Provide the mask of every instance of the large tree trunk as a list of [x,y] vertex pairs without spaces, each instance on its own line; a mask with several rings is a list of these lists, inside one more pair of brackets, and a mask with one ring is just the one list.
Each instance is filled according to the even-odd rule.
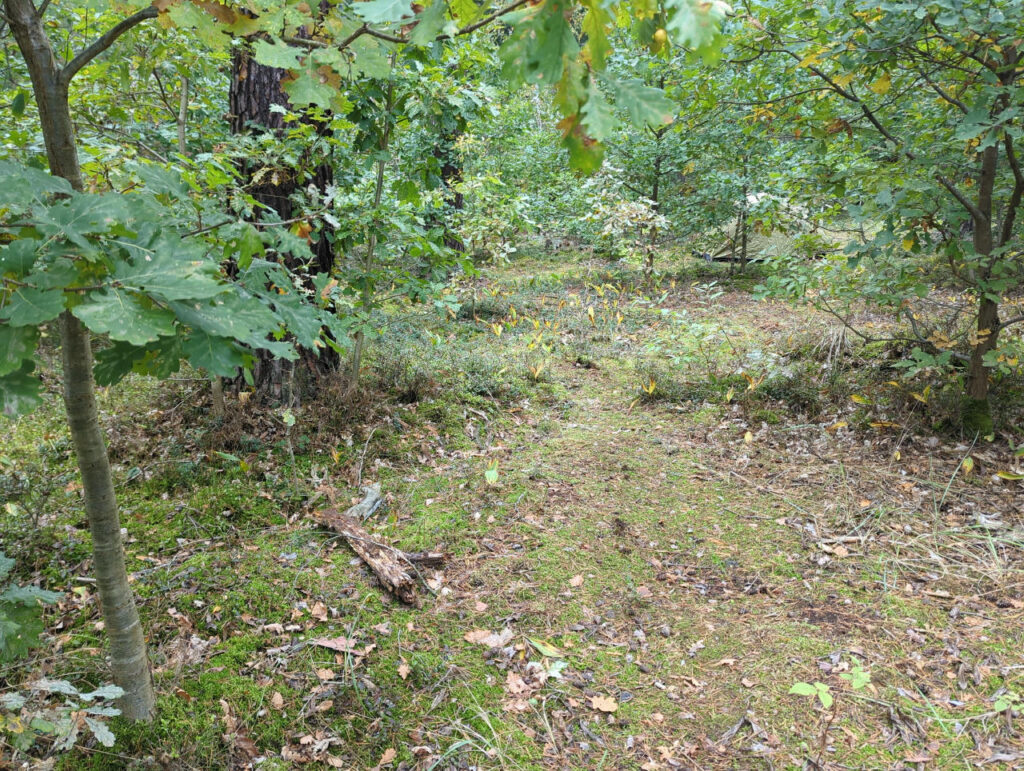
[[[274,110],[275,106],[289,106],[288,98],[281,86],[287,71],[259,64],[243,46],[233,57],[229,101],[232,133],[271,131],[280,135],[286,127],[281,113]],[[315,391],[320,378],[336,373],[340,359],[334,349],[326,348],[319,351],[300,349],[300,357],[295,363],[276,359],[266,351],[259,351],[252,371],[257,397],[270,401],[293,403]],[[296,169],[279,169],[259,183],[250,185],[248,189],[256,201],[274,211],[283,220],[290,220],[296,216],[290,196],[300,188],[312,183],[319,191],[325,191],[333,180],[332,169],[326,162],[315,167],[311,178],[301,178]],[[282,262],[291,271],[306,266],[305,283],[312,288],[311,274],[331,272],[335,259],[334,247],[326,232],[321,230],[316,241],[311,241],[312,261],[305,255],[281,255]],[[242,160],[242,173],[251,180],[259,166]],[[327,132],[326,124],[317,127]]]
[[[119,515],[107,453],[97,411],[88,331],[67,311],[60,318],[65,408],[82,480],[85,507],[93,542],[94,563],[105,629],[111,642],[111,666],[114,682],[126,692],[119,702],[122,714],[130,720],[151,720],[155,710],[155,697],[144,636],[125,568]],[[51,173],[67,180],[76,191],[83,191],[82,179],[68,101],[68,84],[62,80],[45,28],[31,0],[4,0],[5,13],[30,72]]]

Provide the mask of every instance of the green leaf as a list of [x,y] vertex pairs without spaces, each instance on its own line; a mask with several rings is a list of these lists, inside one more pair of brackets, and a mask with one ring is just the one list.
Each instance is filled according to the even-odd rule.
[[105,289],[90,294],[83,303],[72,308],[72,313],[92,331],[109,335],[112,340],[126,341],[135,345],[142,345],[156,340],[160,337],[175,334],[173,314],[165,309],[154,307],[146,307],[128,292],[118,289]]
[[607,82],[613,92],[617,105],[626,111],[632,124],[639,129],[647,125],[655,128],[672,123],[675,105],[661,89],[647,86],[637,78],[620,81],[608,79]]
[[27,607],[35,607],[52,604],[58,601],[62,594],[46,590],[33,586],[25,586],[11,585],[0,596],[0,602],[18,604]]
[[413,45],[424,46],[431,44],[442,31],[446,23],[447,16],[446,12],[447,8],[445,0],[435,0],[429,7],[418,15],[416,26],[410,37],[410,41]]
[[536,650],[543,656],[551,658],[558,658],[563,656],[562,652],[556,647],[542,640],[529,637],[527,639]]
[[730,9],[728,5],[720,0],[666,0],[665,4],[669,17],[666,30],[677,45],[693,48],[700,52],[708,52],[719,37],[722,23]]
[[313,104],[326,109],[331,109],[332,100],[337,94],[336,88],[332,86],[327,77],[314,70],[304,69],[295,73],[293,78],[284,82],[282,86],[289,98],[290,103],[295,106],[303,106]]
[[98,385],[105,386],[116,384],[130,372],[157,377],[168,377],[179,370],[181,353],[178,336],[164,337],[145,346],[138,346],[122,341],[116,341],[109,347],[98,352],[95,357],[94,376]]
[[612,21],[611,15],[599,0],[584,0],[583,5],[589,8],[582,22],[582,30],[587,39],[586,48],[590,55],[590,60],[594,68],[599,71],[604,69],[606,58],[611,49],[607,36],[606,28]]
[[1024,474],[1006,471],[1001,470],[1001,471],[996,472],[996,476],[1002,479],[1010,481],[1015,481],[1024,480]]
[[302,66],[300,61],[301,49],[278,40],[269,41],[260,39],[253,46],[253,56],[261,64],[271,67],[288,70],[298,69]]
[[55,318],[64,310],[65,300],[63,291],[57,290],[42,290],[24,287],[18,287],[8,299],[8,303],[0,312],[11,326],[35,326]]
[[246,223],[236,241],[237,255],[236,259],[238,266],[241,270],[246,270],[251,266],[253,256],[264,256],[264,245],[258,229],[250,223]]
[[797,682],[792,686],[788,692],[789,694],[805,696],[817,696],[818,690],[813,684],[804,682]]
[[200,329],[192,332],[182,345],[183,353],[193,367],[205,369],[210,376],[234,376],[244,364],[244,354],[233,340],[208,334]]
[[114,194],[77,194],[69,198],[63,199],[56,205],[36,212],[37,228],[44,234],[57,240],[67,240],[80,248],[88,258],[97,255],[97,245],[87,236],[107,233],[114,229],[121,228],[133,219],[131,208],[125,196]]
[[452,14],[460,26],[464,26],[475,21],[484,6],[478,4],[473,0],[452,0],[451,4]]
[[611,105],[607,101],[592,77],[590,78],[586,92],[586,100],[582,107],[582,122],[589,135],[600,141],[604,140],[612,135],[618,124]]
[[122,287],[150,294],[155,294],[167,300],[207,299],[230,289],[230,285],[220,282],[217,265],[210,261],[183,259],[175,254],[170,238],[162,238],[157,241],[151,254],[136,258],[134,262],[120,261],[115,264],[113,276]]
[[25,91],[21,90],[20,89],[12,101],[11,106],[12,115],[16,118],[21,117],[24,113],[26,105],[27,96]]
[[30,272],[38,256],[38,250],[40,246],[40,242],[31,238],[20,238],[10,243],[0,250],[0,274],[10,274],[18,278],[22,277]]
[[567,60],[576,58],[579,48],[575,35],[567,18],[566,5],[562,0],[554,0],[541,4],[538,16],[539,23],[533,27],[535,37],[530,47],[530,54],[527,59],[526,80],[532,83],[544,83],[552,85],[559,81]]
[[266,337],[279,329],[278,319],[269,310],[256,299],[232,293],[218,296],[209,301],[192,303],[172,302],[170,307],[181,321],[194,329],[200,329],[214,336],[227,338],[259,347],[266,342]]
[[43,401],[40,393],[41,384],[38,378],[33,376],[34,362],[26,360],[17,372],[13,372],[0,378],[0,412],[9,417],[14,417],[31,412]]
[[73,190],[67,180],[52,175],[47,172],[22,164],[6,161],[0,161],[0,176],[5,182],[0,188],[0,206],[20,209],[33,202],[42,200],[51,194],[72,194]]
[[19,370],[22,366],[22,360],[31,359],[35,351],[39,333],[37,328],[28,326],[14,327],[0,324],[0,377]]
[[369,23],[379,23],[396,22],[413,15],[410,0],[370,0],[366,2],[357,2],[353,4],[352,9],[360,18]]

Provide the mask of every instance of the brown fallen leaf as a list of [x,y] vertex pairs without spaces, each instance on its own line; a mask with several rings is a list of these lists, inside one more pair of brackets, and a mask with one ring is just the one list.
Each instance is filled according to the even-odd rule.
[[319,680],[326,681],[333,680],[335,676],[335,672],[330,669],[322,668],[316,670],[316,674]]
[[272,695],[270,702],[273,709],[279,711],[283,710],[284,704],[284,700],[282,694],[279,692],[275,691]]
[[397,755],[397,751],[393,748],[388,748],[383,754],[378,764],[378,767],[391,764],[395,759]]
[[313,645],[315,645],[344,653],[355,653],[356,640],[343,637],[337,637],[335,638],[317,638],[311,641]]
[[313,618],[320,621],[326,621],[328,616],[328,611],[326,605],[322,602],[317,601],[310,610],[310,612]]
[[570,585],[574,587],[579,587],[583,585],[584,579],[582,575],[575,575],[569,581]]
[[714,664],[713,666],[720,667],[731,667],[735,666],[738,662],[738,660],[734,658],[723,658]]
[[744,687],[749,688],[753,688],[757,683],[749,678],[745,677],[741,679],[741,683]]
[[506,690],[511,694],[516,695],[524,693],[528,690],[528,686],[521,676],[514,672],[510,671],[507,673],[506,684]]
[[407,679],[408,676],[411,672],[411,668],[405,660],[403,659],[398,667],[397,671],[400,677],[403,681]]
[[496,648],[504,646],[513,639],[514,633],[510,628],[506,628],[499,632],[490,632],[486,630],[477,629],[465,634],[464,639],[468,642],[484,645],[489,648]]
[[591,708],[608,713],[613,713],[617,710],[619,705],[615,699],[609,696],[599,695],[591,696]]

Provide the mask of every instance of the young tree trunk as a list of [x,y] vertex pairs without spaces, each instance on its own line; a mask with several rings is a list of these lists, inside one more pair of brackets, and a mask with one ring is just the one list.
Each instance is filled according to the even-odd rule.
[[446,210],[444,214],[445,221],[441,223],[444,231],[444,242],[446,247],[458,253],[464,253],[467,248],[450,222],[464,207],[464,195],[456,188],[463,181],[463,169],[457,146],[461,131],[456,129],[441,134],[433,151],[434,156],[440,164],[440,174],[444,191],[443,198]]
[[[997,304],[984,291],[979,302],[976,333],[977,338],[972,348],[962,418],[964,427],[967,431],[985,436],[991,434],[994,429],[988,396],[989,390],[989,369],[984,362],[985,355],[996,347],[1000,326]],[[990,256],[994,247],[993,202],[992,198],[998,163],[998,146],[989,146],[982,154],[981,165],[977,187],[977,213],[973,213],[973,249],[975,253],[984,257],[979,277],[984,283],[990,277],[992,262]]]
[[114,682],[125,691],[120,704],[122,714],[130,720],[151,720],[155,709],[155,697],[143,631],[126,573],[118,508],[104,439],[98,420],[89,332],[70,312],[65,311],[60,319],[64,401],[83,486],[85,508],[92,537],[94,567],[106,631],[110,641]]
[[[242,46],[233,57],[229,98],[231,130],[235,135],[257,130],[282,133],[285,128],[283,115],[273,108],[288,105],[288,98],[281,87],[286,71],[257,63]],[[340,359],[334,349],[326,348],[319,351],[300,349],[300,358],[293,363],[276,359],[267,351],[258,351],[253,370],[254,390],[259,398],[291,404],[315,389],[318,379],[336,373]],[[301,186],[311,183],[323,193],[334,179],[330,165],[320,164],[314,171],[311,179],[301,180],[294,169],[280,169],[261,183],[249,186],[249,191],[258,202],[271,209],[283,220],[291,220],[295,215],[290,197]],[[334,248],[326,233],[321,232],[317,241],[311,243],[313,258],[304,279],[308,287],[313,287],[312,274],[331,272],[335,261]],[[281,259],[289,271],[307,265],[308,257],[282,254]],[[260,167],[243,161],[241,165],[243,174],[250,179]],[[327,131],[327,126],[318,126],[320,130]]]
[[[130,720],[149,721],[155,712],[155,696],[142,627],[129,584],[124,559],[117,504],[106,448],[98,419],[88,330],[69,312],[63,312],[60,323],[65,407],[82,480],[85,508],[93,541],[94,563],[105,629],[111,642],[111,666],[114,682],[126,692],[120,701],[121,713]],[[59,69],[41,17],[31,0],[3,0],[6,17],[30,72],[51,173],[67,180],[75,190],[82,191],[83,185],[68,100],[68,78]]]

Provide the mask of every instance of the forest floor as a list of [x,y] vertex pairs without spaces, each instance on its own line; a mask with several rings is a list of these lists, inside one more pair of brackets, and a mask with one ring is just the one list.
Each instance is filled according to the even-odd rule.
[[[656,288],[631,284],[638,275],[563,256],[521,262],[460,281],[461,312],[393,321],[375,345],[361,400],[329,394],[290,415],[230,398],[226,422],[213,420],[202,381],[160,385],[137,378],[103,395],[103,407],[122,500],[129,564],[151,646],[160,696],[158,719],[147,728],[111,721],[118,742],[110,750],[84,740],[56,764],[65,768],[641,769],[1024,768],[1024,735],[1014,713],[1024,693],[1024,483],[1012,479],[1020,433],[963,441],[942,425],[942,397],[878,374],[885,351],[856,348],[830,320],[809,310],[755,300],[748,281],[690,274],[663,277]],[[10,488],[2,541],[22,577],[67,594],[45,618],[49,637],[29,661],[2,670],[10,686],[61,676],[85,687],[106,683],[101,619],[89,580],[89,544],[58,400],[52,408],[15,424],[0,453]],[[423,571],[420,608],[394,602],[342,539],[315,524],[313,510],[351,505],[370,482],[380,482],[388,505],[368,523],[375,537],[406,550],[443,550],[444,568]]]

